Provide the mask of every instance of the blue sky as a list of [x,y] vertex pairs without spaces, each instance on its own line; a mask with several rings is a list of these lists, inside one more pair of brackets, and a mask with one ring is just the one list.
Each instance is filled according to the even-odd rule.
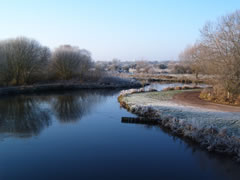
[[0,0],[0,40],[20,36],[26,36],[37,40],[53,49],[62,44],[71,44],[88,50],[92,53],[94,60],[110,60],[114,58],[118,58],[122,60],[138,60],[142,59],[155,60],[177,59],[179,53],[189,44],[193,44],[199,36],[199,31],[204,24],[210,20],[215,20],[219,17],[240,9],[240,0],[203,0],[199,1],[189,0]]

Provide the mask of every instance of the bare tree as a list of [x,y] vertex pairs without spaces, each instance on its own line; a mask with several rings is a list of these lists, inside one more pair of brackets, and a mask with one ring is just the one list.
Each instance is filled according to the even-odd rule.
[[201,30],[202,36],[202,43],[204,48],[207,49],[207,54],[212,65],[213,65],[214,69],[212,67],[212,72],[217,75],[218,84],[220,82],[229,94],[239,94],[240,92],[240,33],[240,11],[236,11],[235,13],[222,17],[216,24],[210,23],[206,24],[202,31]]
[[181,65],[185,66],[185,69],[189,67],[191,68],[192,73],[195,73],[196,77],[197,80],[200,73],[207,73],[206,68],[208,68],[208,62],[205,55],[205,51],[203,48],[202,44],[198,43],[197,43],[192,46],[188,46],[179,56],[179,57],[181,64]]
[[20,38],[6,40],[0,43],[0,76],[2,81],[7,84],[12,83],[18,85],[31,83],[36,80],[40,78],[46,68],[50,56],[50,52],[48,48],[41,45],[36,41],[34,40],[23,37],[18,37]]
[[180,55],[180,59],[184,60],[186,64],[190,64],[195,72],[203,72],[209,74],[214,75],[215,83],[216,86],[221,87],[218,89],[224,89],[228,97],[233,96],[238,96],[240,93],[240,11],[237,11],[229,15],[221,17],[216,23],[209,22],[205,25],[201,31],[201,39],[193,46],[188,48]]
[[140,61],[136,61],[136,67],[138,74],[139,72],[143,72],[147,73],[150,68],[149,64],[147,60],[138,60]]
[[50,69],[58,79],[61,79],[66,80],[71,79],[76,76],[81,77],[85,75],[90,67],[91,67],[92,62],[91,55],[87,50],[82,50],[77,47],[73,47],[69,45],[63,45],[65,46],[61,46],[58,48],[53,52],[51,64]]

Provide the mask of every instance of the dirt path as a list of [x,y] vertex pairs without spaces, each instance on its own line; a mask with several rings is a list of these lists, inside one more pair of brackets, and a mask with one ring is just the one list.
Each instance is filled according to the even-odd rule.
[[173,101],[178,104],[189,106],[193,106],[202,108],[209,109],[217,110],[227,112],[240,112],[240,107],[233,106],[227,105],[223,105],[210,102],[206,101],[203,100],[199,98],[200,92],[201,91],[193,91],[191,92],[185,92],[177,94],[173,97]]

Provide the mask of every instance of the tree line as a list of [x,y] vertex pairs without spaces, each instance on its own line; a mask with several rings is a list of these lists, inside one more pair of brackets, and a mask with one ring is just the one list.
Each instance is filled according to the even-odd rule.
[[197,78],[199,74],[206,74],[212,77],[211,82],[213,85],[213,89],[208,94],[214,98],[220,97],[230,101],[234,101],[239,97],[240,93],[240,10],[238,10],[233,13],[227,15],[220,18],[214,22],[209,22],[204,25],[200,32],[201,35],[194,45],[188,47],[180,54],[179,58],[182,64],[186,66],[190,66],[192,70],[196,75]]
[[41,45],[38,41],[24,37],[16,37],[18,38],[4,40],[0,42],[0,85],[21,85],[32,84],[38,82],[42,82],[60,80],[66,80],[75,79],[82,80],[88,78],[93,77],[89,70],[94,67],[94,64],[89,51],[68,45],[63,45],[57,48],[52,52],[48,47]]

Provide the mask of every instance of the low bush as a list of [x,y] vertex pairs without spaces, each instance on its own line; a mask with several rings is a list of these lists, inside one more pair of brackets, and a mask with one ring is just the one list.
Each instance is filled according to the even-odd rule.
[[222,104],[227,104],[240,105],[240,96],[235,95],[235,96],[228,92],[226,92],[225,88],[219,85],[216,85],[212,88],[206,88],[202,90],[200,94],[200,98],[206,100]]
[[30,84],[45,77],[46,73],[46,69],[50,56],[50,50],[46,47],[41,45],[41,44],[34,40],[22,37],[14,39],[12,39],[0,42],[0,80],[1,84],[6,85],[19,85]]
[[192,74],[192,71],[190,67],[188,66],[179,65],[175,65],[172,71],[173,74]]
[[49,72],[50,70],[50,76],[60,80],[68,80],[76,77],[81,78],[88,72],[92,64],[92,61],[90,53],[88,51],[79,49],[80,48],[69,46],[71,45],[64,45],[66,46],[61,46],[54,51],[51,60],[50,67]]

